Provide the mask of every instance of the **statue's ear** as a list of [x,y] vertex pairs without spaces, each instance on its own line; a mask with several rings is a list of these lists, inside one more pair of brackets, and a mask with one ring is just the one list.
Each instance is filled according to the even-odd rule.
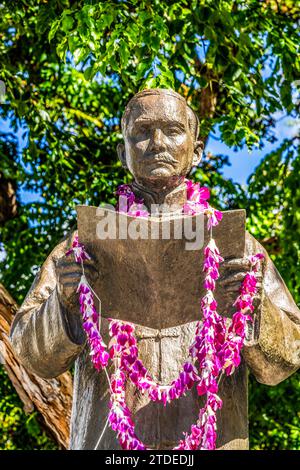
[[199,140],[200,141],[196,141],[194,145],[194,152],[192,166],[198,166],[202,158],[204,147],[204,146],[203,142]]
[[117,146],[117,150],[118,156],[122,164],[123,168],[128,169],[126,159],[125,147],[124,144],[120,143]]

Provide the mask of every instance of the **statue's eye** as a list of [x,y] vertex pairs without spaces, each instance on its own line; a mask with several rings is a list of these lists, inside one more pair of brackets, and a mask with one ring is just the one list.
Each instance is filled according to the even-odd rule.
[[149,132],[149,130],[147,126],[141,125],[142,126],[138,126],[136,130],[136,134],[140,137],[145,136],[147,136]]
[[180,129],[177,127],[169,127],[165,129],[165,134],[168,135],[176,135],[180,133]]
[[139,126],[138,129],[137,128],[139,134],[146,134],[148,132],[148,128],[145,126]]

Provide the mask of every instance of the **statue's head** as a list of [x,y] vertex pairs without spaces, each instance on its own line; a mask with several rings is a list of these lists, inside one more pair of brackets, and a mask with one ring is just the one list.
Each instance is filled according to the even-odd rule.
[[124,139],[124,144],[118,144],[118,154],[123,166],[129,170],[136,181],[146,187],[163,187],[170,184],[175,186],[181,183],[193,166],[197,166],[202,158],[203,143],[198,140],[199,122],[197,117],[181,95],[169,89],[147,89],[138,93],[129,101],[122,118],[122,131]]

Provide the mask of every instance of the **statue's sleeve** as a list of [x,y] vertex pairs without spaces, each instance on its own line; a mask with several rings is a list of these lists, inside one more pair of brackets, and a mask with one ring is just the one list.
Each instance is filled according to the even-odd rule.
[[29,291],[14,319],[10,332],[10,338],[13,349],[23,365],[31,371],[44,378],[56,377],[68,369],[84,347],[86,339],[81,322],[79,307],[74,312],[66,310],[60,302],[57,289],[56,263],[71,246],[73,239],[77,232],[74,231],[55,247],[46,260],[37,274]]
[[258,381],[268,385],[275,385],[288,377],[296,371],[300,366],[300,312],[278,271],[265,250],[254,237],[247,233],[246,238],[246,255],[252,255],[262,251],[265,255],[265,260],[262,269],[262,276],[261,301],[256,311],[254,325],[251,336],[247,341],[243,350],[243,354],[248,366]]

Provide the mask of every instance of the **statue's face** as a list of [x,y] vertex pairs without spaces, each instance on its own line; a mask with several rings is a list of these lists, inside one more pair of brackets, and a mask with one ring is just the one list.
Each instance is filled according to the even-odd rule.
[[185,102],[169,95],[149,95],[138,98],[132,107],[128,117],[126,131],[124,136],[125,144],[125,154],[126,164],[136,181],[147,185],[164,183],[171,179],[177,180],[189,172],[193,163],[195,145],[193,136],[188,124],[188,111]]

